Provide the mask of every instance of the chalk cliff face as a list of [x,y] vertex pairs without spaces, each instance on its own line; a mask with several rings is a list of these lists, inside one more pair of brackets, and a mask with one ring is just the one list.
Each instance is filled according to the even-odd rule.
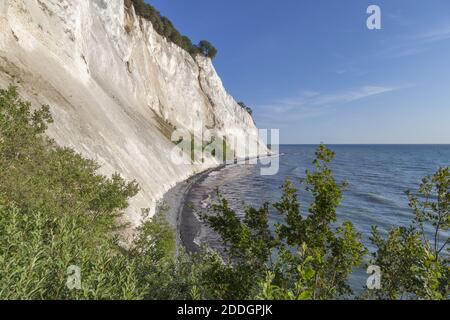
[[[126,216],[133,225],[138,225],[141,218],[141,208],[154,208],[156,201],[175,184],[193,174],[217,165],[218,161],[210,157],[202,164],[193,165],[189,164],[178,165],[170,159],[174,143],[170,141],[170,133],[176,128],[192,131],[198,126],[215,130],[221,134],[232,134],[242,142],[247,137],[254,142],[259,141],[256,128],[250,115],[241,108],[225,90],[210,60],[202,57],[193,58],[181,48],[168,42],[154,31],[151,23],[136,16],[133,7],[120,0],[0,0],[0,87],[4,88],[11,84],[15,84],[24,98],[36,105],[49,104],[55,121],[49,129],[49,134],[58,144],[71,147],[88,157],[97,160],[101,166],[101,173],[109,175],[117,171],[127,179],[136,179],[142,190],[132,201]],[[256,156],[258,150],[246,150],[236,149],[236,157]],[[265,152],[265,148],[261,143],[259,152]]]

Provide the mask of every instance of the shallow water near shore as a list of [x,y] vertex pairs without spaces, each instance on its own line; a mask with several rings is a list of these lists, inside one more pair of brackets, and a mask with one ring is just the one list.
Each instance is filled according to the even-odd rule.
[[[410,224],[414,216],[408,205],[408,200],[405,194],[406,190],[417,190],[423,176],[433,174],[440,166],[450,166],[450,145],[337,145],[329,147],[338,154],[331,165],[337,181],[346,181],[350,183],[344,193],[344,199],[338,210],[339,222],[350,220],[363,235],[363,242],[369,249],[373,249],[369,240],[371,226],[376,225],[383,232],[388,231],[392,225],[404,226]],[[200,223],[195,213],[196,210],[206,210],[209,203],[214,202],[216,189],[220,190],[221,194],[229,200],[229,204],[239,214],[243,213],[243,204],[260,206],[265,202],[274,203],[280,199],[282,183],[288,178],[295,182],[299,189],[302,212],[306,213],[311,199],[310,195],[304,191],[299,181],[305,174],[305,169],[312,169],[312,164],[317,146],[305,145],[285,145],[280,147],[280,170],[276,176],[260,176],[260,165],[230,165],[215,171],[207,172],[197,179],[186,191],[183,203],[179,211],[180,217],[179,225],[182,243],[191,251],[204,242],[214,248],[220,248],[220,240],[216,234]],[[350,283],[355,292],[359,292],[366,283],[367,277],[365,270],[359,269],[350,276]],[[282,222],[279,215],[271,208],[270,218],[271,223]]]

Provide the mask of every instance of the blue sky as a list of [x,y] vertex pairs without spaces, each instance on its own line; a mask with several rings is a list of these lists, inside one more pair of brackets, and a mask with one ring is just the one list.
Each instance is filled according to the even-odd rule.
[[[450,0],[393,0],[379,1],[351,0],[343,1],[321,0],[188,0],[150,0],[151,4],[172,20],[176,27],[194,41],[208,39],[218,48],[219,52],[214,64],[228,92],[254,109],[255,119],[259,128],[280,128],[281,143],[314,143],[450,143]],[[382,18],[382,30],[367,30],[367,7],[372,4],[380,5]]]

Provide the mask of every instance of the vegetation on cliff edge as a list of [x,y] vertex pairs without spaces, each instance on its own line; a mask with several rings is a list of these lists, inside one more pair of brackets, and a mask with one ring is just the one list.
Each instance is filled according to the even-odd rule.
[[171,42],[177,45],[187,51],[193,56],[201,54],[212,59],[214,59],[217,53],[217,49],[208,41],[204,40],[200,41],[198,45],[193,44],[190,38],[182,34],[176,29],[171,21],[166,17],[161,15],[160,12],[151,5],[142,0],[131,0],[132,3],[135,9],[136,14],[151,22],[156,32]]

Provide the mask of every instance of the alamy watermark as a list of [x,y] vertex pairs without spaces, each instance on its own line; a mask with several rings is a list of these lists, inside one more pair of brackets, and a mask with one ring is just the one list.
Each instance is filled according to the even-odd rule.
[[[244,163],[249,164],[261,164],[260,173],[265,176],[276,175],[279,170],[279,143],[280,135],[278,129],[262,129],[244,133],[240,130],[236,132],[231,131],[221,132],[206,129],[201,123],[194,126],[195,130],[177,129],[171,134],[171,141],[175,144],[171,154],[171,160],[176,165],[200,165],[213,161],[224,164]],[[270,145],[269,149],[266,145]]]
[[67,268],[67,278],[66,285],[69,290],[81,290],[82,288],[81,275],[81,268],[75,265],[72,265]]
[[377,5],[370,5],[367,9],[367,14],[371,15],[367,18],[366,26],[367,25],[368,30],[381,30],[382,26],[381,25],[381,8]]
[[366,282],[366,285],[369,290],[380,290],[381,288],[381,280],[382,274],[381,269],[380,267],[375,265],[370,265],[367,270],[367,274],[370,274]]

